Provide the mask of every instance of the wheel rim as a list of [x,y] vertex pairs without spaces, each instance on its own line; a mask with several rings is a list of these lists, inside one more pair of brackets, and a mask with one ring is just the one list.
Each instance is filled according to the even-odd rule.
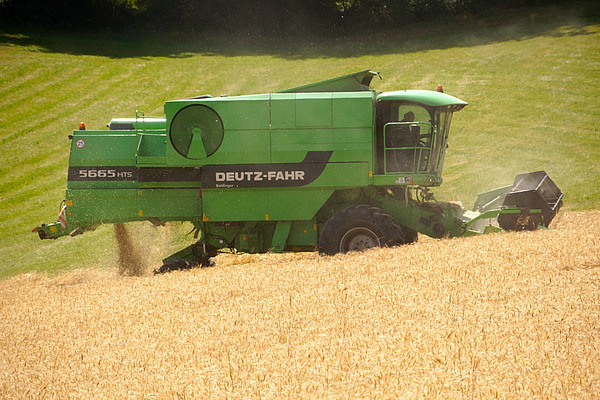
[[340,242],[340,252],[344,253],[350,251],[363,251],[375,247],[380,247],[380,242],[378,237],[372,230],[365,228],[353,228],[344,234]]

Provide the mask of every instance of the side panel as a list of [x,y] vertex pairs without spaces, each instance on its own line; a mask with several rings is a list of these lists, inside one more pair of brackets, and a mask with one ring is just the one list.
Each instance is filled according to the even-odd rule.
[[166,143],[167,139],[166,135],[163,131],[162,133],[154,133],[150,134],[142,133],[139,134],[138,145],[136,157],[137,157],[136,162],[139,165],[165,165],[166,161]]
[[309,94],[305,93],[300,93],[296,95],[295,113],[296,127],[299,128],[331,128],[333,124],[332,117],[332,93],[313,93]]
[[333,151],[330,162],[370,162],[372,158],[371,150],[372,148],[372,128],[343,128],[339,129],[287,130],[273,131],[271,136],[272,144],[272,162],[283,162],[298,161],[303,159],[307,151]]
[[332,100],[332,122],[334,128],[366,128],[373,129],[374,107],[374,92],[358,92],[356,93],[334,93]]
[[202,199],[203,211],[203,219],[214,222],[221,221],[247,221],[290,220],[307,220],[313,217],[334,191],[330,189],[317,188],[313,189],[222,189],[204,190]]
[[201,173],[200,169],[192,167],[165,167],[166,136],[164,132],[112,131],[75,131],[71,149],[66,198],[66,218],[69,230],[105,223],[112,223],[151,219],[192,221],[198,220],[201,213],[199,206]]
[[68,189],[66,193],[67,207],[66,211],[67,229],[70,231],[79,227],[85,227],[107,223],[128,222],[142,219],[139,215],[137,200],[137,189]]
[[83,227],[93,225],[151,219],[158,219],[164,221],[190,221],[199,220],[200,210],[199,189],[68,189],[66,194],[67,204],[67,213],[66,217],[69,228]]
[[200,204],[199,199],[200,193],[198,189],[140,189],[138,192],[138,213],[140,217],[147,218],[157,218],[164,221],[193,221],[199,219],[200,211]]
[[214,101],[209,104],[222,118],[225,131],[222,143],[216,153],[206,159],[206,164],[266,163],[270,161],[270,120],[269,99],[266,95],[242,97],[239,101]]
[[66,211],[67,231],[71,231],[79,227],[86,227],[106,223],[133,221],[139,219],[137,200],[137,182],[136,153],[138,146],[138,137],[135,131],[75,131],[72,138],[66,196]]
[[293,221],[288,237],[287,244],[291,250],[298,250],[293,247],[298,246],[315,246],[317,243],[317,226],[316,219],[305,221]]
[[321,93],[273,94],[271,100],[272,113],[271,148],[271,162],[291,162],[302,160],[307,151],[334,151],[329,162],[372,162],[373,154],[373,127],[374,123],[373,92],[357,92],[355,93]]
[[134,166],[136,162],[135,157],[138,145],[138,137],[135,131],[75,131],[71,146],[69,166]]

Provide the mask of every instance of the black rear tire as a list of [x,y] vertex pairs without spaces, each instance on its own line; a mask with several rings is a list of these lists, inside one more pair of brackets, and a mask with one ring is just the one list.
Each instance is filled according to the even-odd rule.
[[405,230],[390,215],[380,208],[368,205],[349,206],[338,212],[328,220],[323,229],[319,238],[319,253],[330,255],[352,251],[361,251],[375,247],[389,247],[399,245],[416,240],[416,234],[405,239]]

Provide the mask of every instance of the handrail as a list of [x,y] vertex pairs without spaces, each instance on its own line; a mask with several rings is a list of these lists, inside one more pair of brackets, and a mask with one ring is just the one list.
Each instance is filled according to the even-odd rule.
[[[423,167],[421,165],[425,155],[431,151],[434,140],[433,141],[432,125],[428,122],[409,122],[393,121],[385,124],[383,128],[383,140],[384,174],[392,173],[411,172],[426,172],[428,167],[427,162]],[[413,142],[415,144],[408,146],[404,145],[396,146],[392,145],[388,147],[388,131],[390,126],[403,126],[409,128],[406,132],[409,137],[399,137],[402,144]],[[403,157],[404,165],[413,164],[410,168],[405,170],[397,165],[399,160],[395,159],[396,169],[392,170],[388,167],[388,152],[394,152],[397,157],[401,151],[405,153],[412,151],[412,163],[410,163],[411,159]],[[419,134],[421,126],[426,126],[428,134],[426,136],[431,135],[431,139],[428,144],[424,146],[421,142],[422,135]],[[417,127],[418,129],[412,138],[410,136]]]

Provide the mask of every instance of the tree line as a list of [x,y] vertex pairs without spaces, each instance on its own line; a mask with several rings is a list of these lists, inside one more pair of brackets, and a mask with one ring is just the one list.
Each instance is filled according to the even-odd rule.
[[135,29],[149,30],[157,32],[172,31],[194,34],[210,31],[225,32],[246,32],[264,35],[280,35],[304,33],[318,34],[347,32],[364,29],[397,27],[429,20],[451,20],[475,15],[483,11],[557,3],[562,0],[170,0],[64,0],[60,1],[38,0],[0,0],[0,16],[14,24],[64,30],[91,30],[104,29],[108,30]]

